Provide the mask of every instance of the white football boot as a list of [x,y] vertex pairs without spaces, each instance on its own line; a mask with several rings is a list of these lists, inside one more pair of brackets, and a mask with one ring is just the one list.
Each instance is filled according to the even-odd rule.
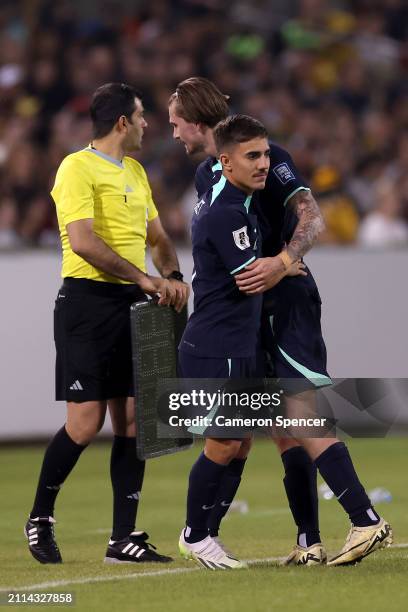
[[179,543],[179,550],[181,555],[184,559],[196,561],[202,568],[213,570],[237,569],[247,568],[247,564],[237,559],[224,551],[222,547],[210,536],[196,543],[189,543],[185,541],[183,528],[180,536]]

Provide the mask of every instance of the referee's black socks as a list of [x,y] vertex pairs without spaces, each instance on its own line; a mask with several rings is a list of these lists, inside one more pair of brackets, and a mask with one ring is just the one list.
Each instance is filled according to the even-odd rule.
[[41,470],[34,503],[32,510],[30,514],[30,518],[53,516],[55,501],[61,486],[74,467],[79,457],[86,446],[75,443],[70,437],[63,426],[56,434],[47,448],[45,453]]
[[145,461],[137,459],[135,438],[114,435],[111,453],[110,471],[113,493],[113,522],[112,539],[117,541],[127,537],[135,528],[136,516],[144,477],[145,467]]
[[283,480],[290,508],[295,522],[298,528],[298,544],[304,547],[308,547],[320,542],[318,507],[317,482],[317,470],[315,466],[304,448],[300,446],[296,446],[289,449],[282,453],[281,457],[285,471],[285,476]]
[[343,442],[336,442],[319,455],[319,457],[314,461],[320,473],[348,515],[353,525],[359,527],[369,526],[378,523],[380,519],[379,515],[374,510],[363,486],[360,482],[357,475],[347,448]]

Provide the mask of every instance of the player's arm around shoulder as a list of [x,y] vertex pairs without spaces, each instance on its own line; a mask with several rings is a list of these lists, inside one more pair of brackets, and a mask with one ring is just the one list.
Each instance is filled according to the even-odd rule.
[[174,306],[179,313],[186,304],[188,300],[190,292],[190,286],[182,280],[182,275],[180,272],[178,258],[174,247],[170,239],[162,225],[159,216],[157,216],[147,223],[147,242],[150,248],[153,262],[156,268],[160,273],[170,284],[175,293]]
[[286,250],[291,262],[298,260],[306,254],[315,243],[319,235],[325,228],[325,224],[319,207],[311,191],[303,188],[293,195],[287,204],[293,211],[299,220],[289,244],[287,245]]
[[299,220],[289,244],[277,256],[262,258],[247,268],[236,281],[241,290],[248,294],[264,292],[277,284],[286,276],[292,276],[307,275],[301,259],[312,247],[325,226],[318,204],[308,188],[299,188],[296,192],[288,201],[286,205],[291,208]]
[[247,268],[237,279],[237,283],[240,289],[246,293],[261,293],[275,286],[286,276],[306,275],[301,259],[313,245],[324,226],[323,219],[316,201],[300,175],[289,154],[274,144],[271,148],[271,168],[268,175],[267,184],[267,192],[277,198],[281,205],[290,209],[297,216],[298,221],[290,243],[276,256],[262,258]]
[[303,276],[307,275],[305,269],[306,267],[300,259],[290,260],[286,249],[276,256],[272,257],[260,257],[248,265],[236,275],[236,282],[239,290],[248,295],[254,295],[262,293],[273,287],[281,281],[285,276]]

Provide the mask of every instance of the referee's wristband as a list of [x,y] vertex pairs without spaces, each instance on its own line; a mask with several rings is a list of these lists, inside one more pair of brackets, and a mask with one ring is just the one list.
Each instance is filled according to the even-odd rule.
[[284,265],[286,270],[288,270],[292,264],[293,263],[287,251],[286,250],[282,250],[278,255],[281,259]]
[[170,279],[174,279],[178,281],[183,281],[183,275],[180,271],[174,270],[165,278]]

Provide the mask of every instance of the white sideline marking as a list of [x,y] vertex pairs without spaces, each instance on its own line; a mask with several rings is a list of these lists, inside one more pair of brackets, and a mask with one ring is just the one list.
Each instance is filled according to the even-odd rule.
[[[118,575],[114,576],[98,576],[86,578],[39,583],[29,585],[15,586],[4,588],[0,588],[0,593],[7,592],[33,590],[58,587],[70,585],[83,584],[120,580],[137,579],[145,577],[172,575],[188,573],[202,570],[198,567],[192,567],[190,568],[179,568],[164,570],[151,571]],[[284,557],[269,557],[266,558],[247,560],[247,564],[254,565],[276,561],[281,561]]]
[[[4,588],[0,588],[0,593],[8,592],[38,590],[49,588],[61,587],[71,585],[104,582],[119,580],[139,579],[144,577],[148,577],[183,574],[202,570],[198,567],[192,567],[190,568],[179,568],[164,570],[150,571],[138,573],[125,574],[112,576],[99,576],[77,579],[38,583],[29,585],[13,586]],[[245,560],[250,565],[254,565],[271,562],[282,561],[285,557],[269,557],[265,558]],[[408,543],[401,543],[390,546],[391,549],[395,548],[402,549],[408,548]]]

